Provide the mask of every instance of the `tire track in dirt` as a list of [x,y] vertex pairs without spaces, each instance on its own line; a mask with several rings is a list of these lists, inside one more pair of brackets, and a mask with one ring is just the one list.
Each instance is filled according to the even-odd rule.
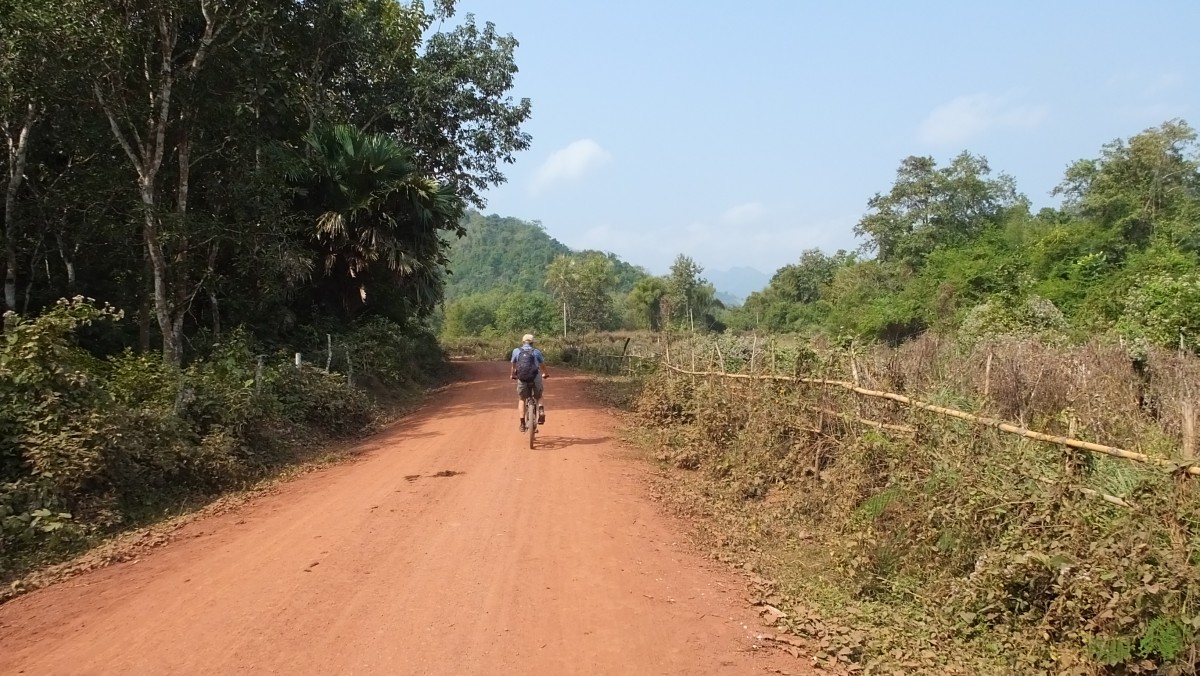
[[432,403],[361,446],[359,459],[301,476],[238,510],[189,523],[167,545],[132,561],[84,574],[0,605],[0,674],[715,674],[808,673],[803,663],[755,644],[761,626],[742,598],[744,585],[736,576],[688,550],[671,521],[646,497],[644,464],[630,458],[611,438],[616,419],[585,397],[582,378],[559,371],[547,383],[548,420],[536,450],[527,449],[517,431],[516,398],[504,363],[459,364],[465,377]]

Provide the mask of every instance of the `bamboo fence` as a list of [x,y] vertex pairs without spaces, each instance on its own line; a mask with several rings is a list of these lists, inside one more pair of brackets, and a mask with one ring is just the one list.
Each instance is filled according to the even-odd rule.
[[787,382],[838,387],[862,396],[892,401],[932,413],[966,421],[976,425],[994,428],[1003,432],[1042,442],[1053,444],[1155,466],[1173,472],[1180,472],[1190,475],[1200,475],[1200,466],[1189,462],[1178,462],[1112,446],[1104,445],[1064,436],[1048,434],[1024,428],[993,417],[977,415],[956,409],[940,406],[896,393],[868,389],[847,381],[796,376],[744,374],[709,371],[687,370],[664,361],[663,366],[676,373],[694,377],[718,378],[757,381]]

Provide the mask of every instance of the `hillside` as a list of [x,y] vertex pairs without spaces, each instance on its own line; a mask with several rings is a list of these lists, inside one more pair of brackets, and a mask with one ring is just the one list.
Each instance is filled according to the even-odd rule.
[[734,299],[734,304],[740,304],[751,294],[762,290],[769,284],[771,276],[757,269],[742,266],[723,270],[707,270],[704,274],[708,280],[718,291],[718,298],[727,303]]
[[572,254],[601,253],[612,260],[617,281],[616,292],[627,293],[639,279],[649,274],[644,270],[622,260],[614,254],[604,252],[574,251],[548,234],[540,223],[492,214],[487,216],[472,210],[466,217],[467,234],[461,239],[453,241],[450,248],[446,292],[447,300],[499,290],[544,291],[547,266],[559,255]]
[[544,289],[545,269],[555,257],[572,252],[569,248],[546,233],[540,224],[528,222],[515,218],[492,215],[485,216],[472,210],[466,218],[467,235],[452,242],[449,255],[448,274],[446,278],[446,296],[448,300],[498,289],[512,288],[529,291]]

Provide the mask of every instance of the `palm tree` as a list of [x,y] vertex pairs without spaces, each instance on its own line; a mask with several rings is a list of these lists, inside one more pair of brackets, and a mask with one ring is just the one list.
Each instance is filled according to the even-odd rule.
[[419,313],[431,312],[443,293],[440,269],[447,261],[443,230],[461,236],[465,232],[459,220],[465,207],[453,184],[444,184],[420,173],[411,151],[387,135],[370,133],[345,125],[313,129],[305,138],[306,146],[297,178],[302,187],[301,200],[315,217],[313,240],[322,274],[317,283],[324,301],[337,304],[341,312],[352,316],[365,305],[370,283],[387,283],[400,288],[408,304]]
[[669,290],[666,281],[658,277],[647,276],[638,280],[629,294],[629,301],[646,319],[648,327],[651,331],[660,331],[662,324],[662,302]]
[[562,329],[563,337],[567,336],[570,309],[579,294],[579,276],[575,258],[568,255],[559,255],[548,265],[546,284],[555,298],[561,303],[562,311]]
[[716,315],[717,311],[725,309],[725,305],[716,296],[716,288],[710,283],[705,282],[695,288],[692,301],[693,309],[700,317],[706,330],[724,331],[724,324],[717,320]]

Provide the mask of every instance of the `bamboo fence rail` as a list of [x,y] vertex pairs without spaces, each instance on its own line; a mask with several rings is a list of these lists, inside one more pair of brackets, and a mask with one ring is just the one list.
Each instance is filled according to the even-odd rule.
[[994,428],[1004,432],[1043,442],[1110,456],[1150,465],[1174,472],[1183,472],[1189,475],[1200,475],[1200,466],[1187,462],[1178,462],[1116,447],[1089,442],[1069,437],[1047,434],[1027,429],[993,417],[980,416],[956,409],[940,406],[903,395],[884,391],[871,390],[846,381],[795,376],[742,374],[708,371],[687,370],[664,361],[664,366],[673,372],[694,377],[709,377],[756,381],[789,382],[832,386],[841,388],[863,396],[889,400],[929,412],[966,421],[978,425]]

